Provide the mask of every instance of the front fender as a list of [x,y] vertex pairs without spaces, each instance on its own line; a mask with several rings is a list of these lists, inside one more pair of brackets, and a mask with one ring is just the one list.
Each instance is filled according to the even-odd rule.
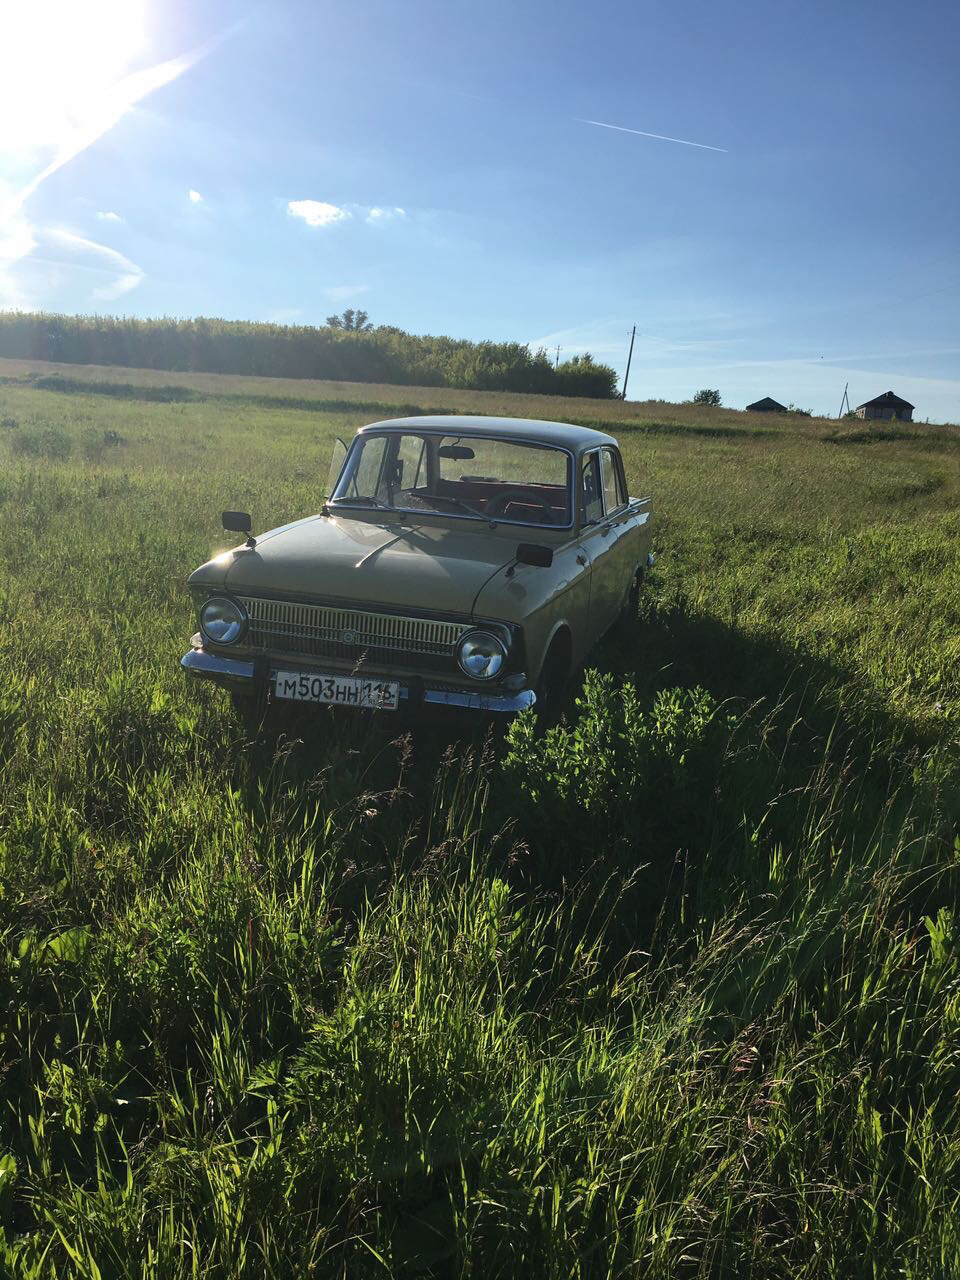
[[478,595],[474,608],[475,616],[512,622],[523,629],[526,652],[525,669],[532,684],[536,682],[551,643],[565,629],[570,635],[572,664],[576,667],[597,637],[590,632],[590,564],[575,543],[555,550],[553,565],[548,568],[517,564],[497,572],[485,585]]
[[532,664],[528,664],[528,674],[531,685],[535,686],[539,680],[544,662],[554,643],[561,637],[565,637],[569,653],[571,669],[573,668],[574,640],[574,635],[568,619],[562,617],[557,619],[555,623],[547,633],[545,639],[540,648],[538,665],[534,671]]

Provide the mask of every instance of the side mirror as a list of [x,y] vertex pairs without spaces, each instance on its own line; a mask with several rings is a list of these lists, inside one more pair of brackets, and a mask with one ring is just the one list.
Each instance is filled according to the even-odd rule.
[[221,518],[223,528],[228,531],[246,534],[246,547],[251,548],[256,547],[256,541],[251,532],[252,526],[252,520],[249,512],[223,511]]
[[226,531],[242,533],[249,535],[252,528],[252,521],[250,513],[234,511],[223,511],[222,516],[222,526]]
[[553,550],[549,547],[537,544],[524,543],[517,546],[516,558],[519,563],[537,567],[551,568],[553,561]]

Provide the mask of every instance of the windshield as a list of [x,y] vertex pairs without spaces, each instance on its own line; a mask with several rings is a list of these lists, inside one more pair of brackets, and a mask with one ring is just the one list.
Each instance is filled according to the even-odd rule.
[[570,456],[562,449],[483,436],[389,433],[361,436],[353,447],[332,499],[333,503],[417,513],[431,513],[542,526],[570,526]]

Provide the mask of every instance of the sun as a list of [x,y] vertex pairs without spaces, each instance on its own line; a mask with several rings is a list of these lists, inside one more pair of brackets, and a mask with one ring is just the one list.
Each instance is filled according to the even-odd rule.
[[143,0],[6,0],[0,11],[0,151],[7,160],[20,154],[58,148],[98,106],[128,71],[145,44],[145,16]]

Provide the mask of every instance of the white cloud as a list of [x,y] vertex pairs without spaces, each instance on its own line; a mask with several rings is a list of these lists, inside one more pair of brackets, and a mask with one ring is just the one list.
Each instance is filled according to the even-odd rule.
[[199,192],[194,189],[190,189],[188,192],[188,198],[191,203],[198,204],[203,202],[204,198]]
[[405,209],[398,207],[387,208],[374,206],[370,208],[366,214],[366,221],[371,224],[381,223],[398,218],[406,217],[406,213]]
[[399,206],[369,206],[357,204],[338,206],[328,202],[309,199],[288,201],[286,207],[289,215],[300,218],[308,225],[315,228],[325,227],[354,217],[361,218],[369,225],[384,225],[389,222],[407,217],[407,211]]
[[309,226],[316,228],[328,226],[351,217],[350,213],[345,209],[327,202],[308,199],[288,201],[287,210],[289,215],[300,218]]
[[93,289],[92,297],[98,300],[114,300],[131,291],[143,282],[145,274],[139,266],[117,250],[68,231],[57,229],[49,229],[40,233],[42,238],[57,248],[79,256],[96,259],[93,264],[82,261],[76,264],[83,269],[109,275],[111,279]]
[[113,211],[101,211],[96,213],[97,219],[105,221],[118,222],[124,221],[120,215]]

